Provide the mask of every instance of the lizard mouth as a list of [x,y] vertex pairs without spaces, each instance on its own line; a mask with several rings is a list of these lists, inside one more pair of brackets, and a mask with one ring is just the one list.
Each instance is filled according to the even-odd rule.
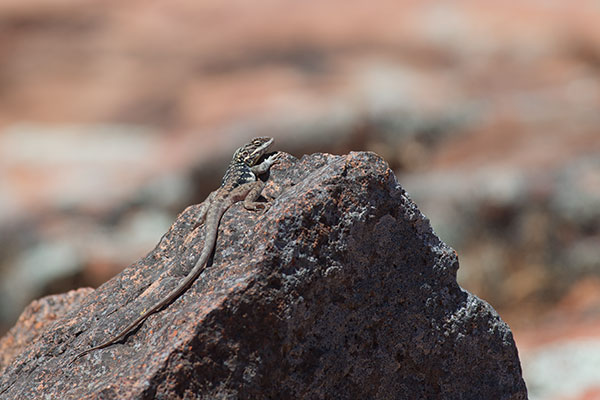
[[269,140],[265,142],[253,151],[252,154],[253,157],[258,155],[262,153],[267,149],[270,147],[274,140],[275,139],[271,138]]

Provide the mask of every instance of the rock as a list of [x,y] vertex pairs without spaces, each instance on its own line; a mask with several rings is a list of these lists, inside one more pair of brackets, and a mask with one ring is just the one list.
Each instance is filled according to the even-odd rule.
[[65,294],[47,296],[43,298],[32,302],[29,306],[25,308],[15,326],[5,335],[0,340],[0,375],[3,375],[6,368],[14,359],[18,355],[26,349],[30,344],[38,339],[45,328],[53,322],[75,308],[79,308],[81,300],[88,294],[93,291],[91,288],[83,288],[76,291],[71,291]]
[[298,160],[288,155],[272,168],[265,193],[277,198],[267,213],[248,212],[238,203],[222,219],[216,251],[210,265],[190,289],[162,311],[153,315],[121,343],[93,352],[68,365],[75,353],[104,341],[167,293],[190,269],[201,249],[203,230],[193,228],[198,205],[186,208],[153,251],[82,300],[80,307],[69,311],[52,323],[8,366],[0,382],[0,398],[116,398],[123,399],[178,398],[309,399],[484,399],[527,399],[515,342],[508,327],[488,304],[461,289],[456,282],[457,254],[435,236],[428,221],[409,198],[385,163],[373,153],[353,153],[341,157],[318,153]]

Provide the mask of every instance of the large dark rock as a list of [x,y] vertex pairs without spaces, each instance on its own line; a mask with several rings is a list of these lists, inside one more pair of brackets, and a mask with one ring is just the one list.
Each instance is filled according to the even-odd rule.
[[202,246],[203,229],[193,229],[198,205],[185,210],[151,253],[81,300],[81,305],[59,316],[5,370],[0,383],[0,398],[121,399],[236,398],[269,399],[527,399],[516,348],[510,330],[489,305],[461,289],[456,282],[457,254],[434,235],[427,219],[416,208],[384,162],[372,153],[354,153],[344,156],[316,154],[297,160],[287,155],[271,171],[266,191],[277,198],[267,213],[249,212],[237,203],[223,218],[215,253],[208,268],[186,293],[149,319],[121,343],[88,354],[69,366],[68,362],[75,353],[106,340],[174,287],[192,266]]

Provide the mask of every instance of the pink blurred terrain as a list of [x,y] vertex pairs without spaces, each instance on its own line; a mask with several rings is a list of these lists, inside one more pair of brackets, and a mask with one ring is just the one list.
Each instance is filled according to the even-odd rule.
[[30,1],[5,0],[0,5],[0,307],[0,331],[4,332],[32,299],[86,285],[98,286],[152,248],[184,206],[199,202],[217,185],[232,151],[252,135],[274,135],[277,148],[298,156],[315,151],[343,153],[353,150],[373,150],[385,158],[441,238],[457,250],[461,263],[458,279],[463,287],[491,303],[514,330],[531,399],[600,399],[600,30],[598,1],[468,1],[456,2],[415,1],[366,3],[334,1],[308,2],[186,2],[38,0]]

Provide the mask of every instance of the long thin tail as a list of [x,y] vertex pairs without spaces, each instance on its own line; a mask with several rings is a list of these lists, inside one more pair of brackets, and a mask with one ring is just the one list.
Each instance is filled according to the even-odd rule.
[[81,357],[93,351],[104,348],[116,343],[128,334],[149,316],[173,301],[190,286],[205,268],[208,260],[214,249],[216,241],[219,223],[222,216],[228,207],[227,204],[214,204],[218,206],[208,211],[205,224],[206,231],[203,249],[199,258],[193,268],[183,280],[166,296],[142,314],[125,328],[116,336],[99,345],[83,351],[78,354],[70,361],[69,365]]

